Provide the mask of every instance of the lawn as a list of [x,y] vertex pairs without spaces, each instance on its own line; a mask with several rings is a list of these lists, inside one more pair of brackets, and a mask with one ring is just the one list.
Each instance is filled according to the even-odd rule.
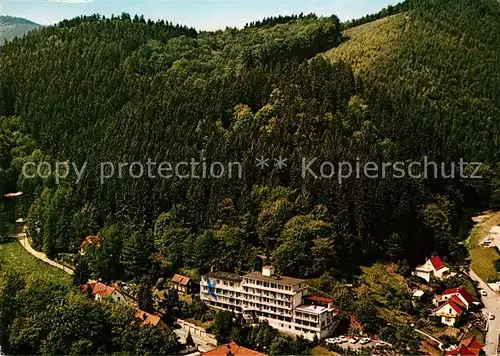
[[466,242],[466,245],[469,251],[471,262],[471,268],[480,278],[487,282],[489,280],[498,279],[500,275],[495,268],[495,262],[500,259],[500,255],[495,248],[485,248],[478,246],[481,241],[489,232],[492,227],[496,225],[500,225],[500,212],[490,213],[488,217],[484,220],[476,225],[471,231],[470,235]]
[[187,322],[194,324],[199,327],[206,329],[207,329],[212,325],[212,321],[203,322],[199,320],[197,320],[193,318],[186,319]]
[[64,272],[39,260],[30,254],[22,247],[18,241],[0,244],[0,264],[1,268],[11,269],[22,273],[36,279],[47,279],[55,283],[63,285],[71,285],[72,281],[72,277]]
[[334,352],[331,352],[325,348],[321,346],[317,346],[312,349],[312,356],[318,356],[329,355],[327,356],[340,355]]
[[379,302],[385,302],[385,295],[389,286],[390,287],[398,291],[407,290],[406,284],[403,277],[395,273],[396,265],[392,264],[387,264],[377,263],[369,267],[362,267],[362,271],[363,273],[360,280],[369,286],[370,290],[374,292]]

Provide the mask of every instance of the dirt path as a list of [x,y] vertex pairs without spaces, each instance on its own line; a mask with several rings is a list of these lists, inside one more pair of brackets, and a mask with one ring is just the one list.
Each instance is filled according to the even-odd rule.
[[443,350],[443,343],[441,341],[430,335],[429,334],[417,329],[413,329],[416,330],[414,331],[425,336],[433,341],[437,343],[440,350]]

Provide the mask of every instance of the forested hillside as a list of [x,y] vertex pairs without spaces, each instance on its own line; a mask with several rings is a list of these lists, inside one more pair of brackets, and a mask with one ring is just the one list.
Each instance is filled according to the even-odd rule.
[[38,29],[41,26],[26,19],[7,16],[0,16],[0,47],[5,41],[5,40],[9,41],[17,37],[21,37],[30,31]]
[[[165,265],[198,269],[246,270],[264,255],[284,274],[307,277],[344,272],[354,266],[381,259],[413,264],[434,251],[452,262],[463,257],[458,242],[460,224],[468,211],[500,205],[498,169],[500,125],[498,101],[500,87],[499,36],[500,4],[493,0],[414,0],[387,13],[406,11],[381,20],[395,39],[371,47],[370,32],[364,34],[361,48],[354,37],[358,27],[344,33],[337,17],[321,18],[312,15],[270,19],[239,29],[205,33],[163,22],[153,22],[124,14],[120,18],[84,17],[45,28],[6,45],[0,59],[0,110],[7,133],[3,133],[3,167],[10,167],[3,186],[12,185],[24,162],[68,160],[80,167],[87,161],[85,173],[77,184],[74,172],[59,185],[53,176],[47,179],[18,179],[17,188],[25,192],[29,229],[34,245],[52,257],[61,252],[76,252],[87,234],[100,234],[101,246],[80,262],[91,267],[93,275],[108,280],[137,278],[149,273],[165,274]],[[485,162],[482,179],[349,178],[339,184],[337,179],[315,179],[301,174],[302,159],[318,157],[318,162],[370,162],[423,161],[425,156],[431,161],[448,163],[464,160]],[[135,179],[128,174],[99,181],[100,162],[189,162],[192,158],[199,161],[242,162],[243,177],[213,179],[149,178]],[[263,156],[271,159],[270,167],[260,170],[254,159]],[[287,169],[272,166],[272,158],[287,157]],[[371,61],[373,50],[384,54]]]

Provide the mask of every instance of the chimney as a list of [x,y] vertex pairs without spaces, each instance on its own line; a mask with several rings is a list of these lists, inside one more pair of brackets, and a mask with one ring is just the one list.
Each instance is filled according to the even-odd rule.
[[267,265],[269,266],[263,266],[262,269],[262,275],[268,277],[274,276],[275,272],[275,267],[273,266]]

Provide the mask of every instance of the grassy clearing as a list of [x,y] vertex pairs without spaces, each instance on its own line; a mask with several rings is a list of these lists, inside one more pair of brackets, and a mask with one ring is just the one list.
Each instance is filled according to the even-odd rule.
[[500,224],[500,212],[488,212],[489,216],[481,222],[476,225],[471,231],[470,235],[466,242],[466,245],[469,251],[471,262],[471,268],[480,278],[486,281],[500,277],[500,273],[497,272],[495,268],[495,261],[500,260],[500,255],[495,248],[485,248],[478,246],[481,241],[489,232],[492,227]]
[[207,329],[212,325],[212,321],[202,322],[202,321],[191,318],[185,320],[188,322],[194,324],[199,327],[206,329]]
[[374,292],[379,302],[385,302],[385,295],[389,287],[396,290],[401,291],[407,290],[406,285],[403,278],[394,272],[396,267],[394,264],[387,264],[377,263],[372,266],[362,268],[362,273],[361,282],[369,286],[370,290]]
[[397,43],[403,36],[409,20],[406,14],[402,13],[381,19],[349,29],[344,33],[348,40],[336,48],[322,54],[327,59],[333,61],[344,61],[352,65],[356,73],[370,71],[382,60],[386,59],[397,47]]
[[71,276],[62,271],[39,260],[30,254],[22,247],[18,241],[8,243],[0,244],[0,264],[1,268],[12,269],[35,279],[47,279],[55,283],[62,285],[71,285],[72,281]]
[[408,314],[404,312],[391,307],[388,305],[387,296],[387,291],[391,288],[399,292],[408,292],[408,288],[404,277],[396,273],[397,266],[394,264],[389,264],[377,263],[369,267],[362,267],[362,274],[360,278],[360,284],[356,289],[356,293],[361,294],[367,291],[370,292],[380,305],[378,309],[379,316],[383,319],[389,322],[396,321],[403,323],[407,323],[411,318]]
[[329,355],[327,356],[339,355],[338,353],[332,352],[321,346],[317,346],[312,349],[312,355],[314,356],[318,356]]

